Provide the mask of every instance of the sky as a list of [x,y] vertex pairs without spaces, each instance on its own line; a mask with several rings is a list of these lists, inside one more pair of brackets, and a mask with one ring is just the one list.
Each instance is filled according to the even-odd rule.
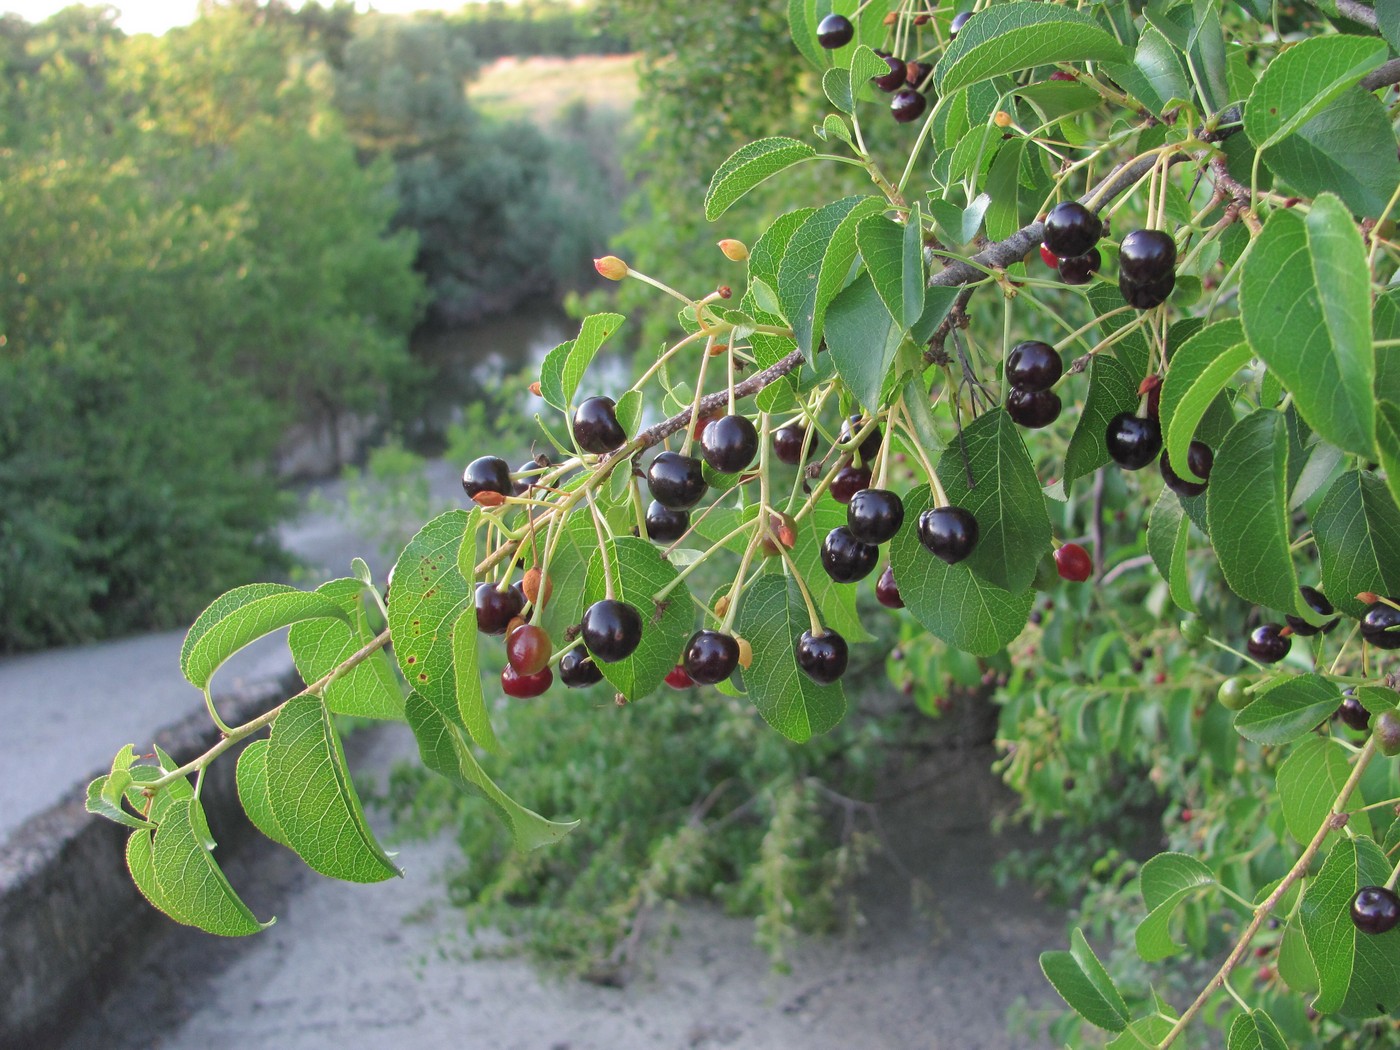
[[[86,0],[90,3],[107,2],[122,12],[117,24],[127,33],[160,33],[173,26],[187,24],[194,20],[198,0]],[[77,0],[0,0],[0,11],[17,14],[30,22],[39,22]],[[387,13],[406,13],[424,9],[455,10],[463,6],[464,0],[437,2],[430,0],[373,0],[373,4],[360,0],[355,4],[361,11],[370,8]]]

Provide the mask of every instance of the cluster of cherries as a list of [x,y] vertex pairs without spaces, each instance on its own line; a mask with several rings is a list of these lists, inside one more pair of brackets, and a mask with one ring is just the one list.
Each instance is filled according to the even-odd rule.
[[[908,123],[917,120],[927,109],[927,100],[924,93],[929,89],[933,65],[917,60],[907,61],[878,48],[875,52],[886,64],[889,71],[871,78],[872,83],[883,92],[892,95],[890,106],[892,116],[898,123]],[[817,40],[824,49],[833,50],[846,46],[854,37],[854,25],[846,16],[833,13],[823,17],[817,28]],[[954,36],[971,14],[964,13],[954,17],[950,30]],[[916,24],[925,24],[929,18],[926,14],[915,17]]]

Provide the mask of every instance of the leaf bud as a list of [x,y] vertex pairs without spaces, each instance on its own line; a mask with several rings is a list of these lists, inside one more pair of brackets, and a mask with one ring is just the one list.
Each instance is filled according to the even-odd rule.
[[743,242],[730,238],[725,238],[716,243],[727,259],[736,262],[741,262],[749,258],[749,250]]

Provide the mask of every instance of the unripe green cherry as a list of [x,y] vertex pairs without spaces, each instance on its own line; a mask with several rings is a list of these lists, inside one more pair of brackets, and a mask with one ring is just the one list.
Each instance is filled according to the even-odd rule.
[[1400,755],[1400,712],[1390,709],[1379,714],[1373,721],[1373,734],[1378,750],[1384,755],[1390,757]]
[[1205,623],[1197,617],[1190,617],[1180,622],[1180,632],[1183,638],[1188,644],[1197,645],[1203,641],[1208,633]]
[[1251,699],[1247,690],[1245,681],[1242,677],[1236,676],[1227,679],[1221,683],[1217,693],[1217,698],[1222,705],[1231,711],[1238,711],[1247,706]]

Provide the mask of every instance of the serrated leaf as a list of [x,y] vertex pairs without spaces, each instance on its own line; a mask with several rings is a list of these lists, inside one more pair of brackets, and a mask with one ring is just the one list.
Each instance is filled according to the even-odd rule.
[[[923,293],[922,270],[920,265],[912,286],[918,305],[913,318],[906,321],[905,293],[908,283],[905,278],[906,252],[906,227],[879,214],[862,220],[856,231],[857,246],[870,280],[892,319],[902,327],[913,324],[922,308]],[[921,261],[922,253],[918,250],[913,258]]]
[[[1281,806],[1288,831],[1299,844],[1308,844],[1330,814],[1332,805],[1350,775],[1351,762],[1349,753],[1341,744],[1329,738],[1312,737],[1299,744],[1285,759],[1278,769],[1277,786]],[[1368,815],[1362,811],[1351,815],[1350,825],[1355,832],[1369,835],[1371,826]],[[1353,794],[1353,806],[1359,795]],[[1324,842],[1324,849],[1330,848],[1329,842]]]
[[1289,1050],[1287,1042],[1270,1016],[1263,1011],[1256,1009],[1249,1013],[1237,1015],[1231,1024],[1227,1038],[1227,1050]]
[[445,720],[432,704],[416,692],[411,692],[406,702],[406,717],[415,736],[424,765],[461,787],[486,799],[493,807],[511,833],[517,849],[528,851],[557,842],[577,826],[578,822],[553,822],[522,806],[507,795],[487,776],[475,759],[463,730],[456,725]]
[[1350,214],[1337,198],[1327,193],[1317,198],[1306,218],[1284,208],[1273,212],[1244,263],[1240,286],[1241,317],[1251,347],[1294,397],[1294,403],[1310,427],[1336,446],[1369,458],[1374,452],[1374,353],[1371,340],[1371,306],[1366,252]]
[[546,375],[542,370],[541,391],[547,402],[563,411],[567,410],[589,365],[602,345],[623,324],[624,316],[613,313],[600,313],[585,317],[581,323],[580,330],[575,339],[563,345],[568,347],[556,372],[550,371],[550,383],[557,381],[558,386],[546,390]]
[[1216,885],[1216,880],[1211,870],[1199,860],[1181,853],[1163,853],[1152,858],[1144,864],[1140,874],[1140,889],[1149,913],[1135,930],[1136,948],[1145,962],[1154,962],[1168,957],[1182,948],[1170,937],[1169,926],[1172,917],[1182,902],[1199,890]]
[[1043,973],[1068,1005],[1086,1020],[1100,1028],[1114,1032],[1122,1031],[1128,1026],[1130,1019],[1126,1004],[1107,972],[1089,946],[1080,929],[1076,928],[1072,933],[1070,950],[1041,953],[1040,963]]
[[985,186],[990,201],[984,217],[988,237],[995,241],[1010,237],[1022,224],[1022,209],[1020,195],[1023,160],[1026,154],[1027,140],[1018,136],[1008,140],[1004,139],[988,171]]
[[1376,432],[1379,462],[1384,472],[1387,485],[1394,501],[1400,506],[1400,407],[1389,401],[1382,401],[1377,404]]
[[721,164],[712,177],[704,202],[706,219],[713,221],[718,218],[741,197],[765,180],[792,165],[815,156],[816,152],[812,147],[798,140],[779,136],[760,139],[744,145]]
[[85,807],[87,812],[104,817],[117,823],[136,829],[153,830],[154,825],[147,821],[128,812],[120,803],[120,794],[116,801],[109,798],[107,788],[112,787],[118,788],[123,795],[132,780],[131,774],[123,770],[120,774],[114,773],[101,776],[89,783],[86,794]]
[[1337,478],[1329,488],[1314,516],[1313,527],[1321,565],[1322,587],[1332,604],[1349,616],[1360,618],[1368,608],[1354,597],[1361,591],[1370,591],[1385,595],[1400,593],[1400,513],[1387,486],[1372,474],[1361,471],[1348,471]]
[[566,520],[555,528],[561,530],[551,553],[547,571],[553,585],[550,597],[535,622],[547,632],[551,639],[564,639],[567,628],[578,623],[584,608],[584,587],[589,561],[597,548],[596,533],[587,513],[576,513],[568,516]]
[[833,299],[828,308],[825,321],[825,338],[835,368],[848,388],[869,411],[876,411],[881,403],[881,392],[905,333],[896,322],[874,287],[868,273],[862,273]]
[[946,95],[968,85],[1036,66],[1062,62],[1094,61],[1121,62],[1128,58],[1125,48],[1088,15],[1067,7],[1029,2],[1013,2],[989,7],[973,15],[961,28],[935,68],[934,78],[940,95]]
[[1235,716],[1235,727],[1240,734],[1253,742],[1268,745],[1281,745],[1302,737],[1330,716],[1342,702],[1335,685],[1320,675],[1309,674],[1282,678],[1274,682]]
[[751,644],[755,659],[743,674],[750,701],[768,724],[789,739],[801,743],[836,726],[845,715],[846,701],[840,682],[820,686],[801,671],[796,664],[795,646],[800,635],[810,628],[810,621],[795,582],[777,572],[760,576],[741,596],[738,618],[738,633]]
[[251,741],[239,757],[236,769],[236,787],[240,802],[250,821],[269,839],[291,848],[272,808],[269,800],[267,774],[267,738]]
[[845,120],[836,114],[827,114],[821,126],[823,133],[829,137],[834,137],[852,147],[855,145],[850,127]]
[[1363,1017],[1392,1011],[1400,998],[1400,953],[1391,937],[1362,935],[1350,919],[1350,903],[1357,890],[1364,885],[1383,885],[1389,877],[1391,866],[1383,853],[1370,837],[1342,838],[1331,851],[1316,876],[1309,881],[1301,906],[1302,926],[1310,954],[1316,963],[1320,990],[1312,1005],[1321,1013],[1340,1012],[1348,1016]]
[[834,107],[843,113],[850,114],[855,112],[855,101],[852,91],[852,83],[850,69],[841,67],[831,67],[822,74],[822,86],[823,92]]
[[1094,358],[1089,368],[1089,387],[1087,397],[1066,452],[1063,481],[1067,485],[1107,464],[1111,459],[1107,448],[1106,435],[1109,422],[1122,411],[1135,411],[1140,399],[1138,392],[1139,380],[1133,378],[1123,364],[1113,358],[1100,355]]
[[644,406],[642,394],[639,390],[629,389],[617,400],[615,413],[619,424],[625,433],[629,435],[635,434],[641,421]]
[[346,618],[343,609],[325,596],[279,584],[257,583],[236,588],[219,597],[200,614],[186,635],[181,652],[181,671],[196,688],[207,689],[209,681],[222,663],[245,645],[271,632],[298,622],[319,617]]
[[1192,96],[1190,82],[1179,51],[1155,27],[1147,26],[1139,38],[1132,63],[1116,63],[1106,67],[1109,74],[1133,97],[1144,104],[1153,113],[1159,116],[1176,99],[1188,99]]
[[1290,551],[1290,526],[1287,510],[1288,433],[1283,414],[1261,409],[1234,424],[1216,453],[1206,497],[1210,537],[1227,584],[1239,596],[1258,605],[1293,612],[1300,602],[1297,578]]
[[1197,606],[1190,592],[1189,577],[1189,543],[1190,521],[1176,496],[1171,491],[1163,489],[1151,513],[1148,530],[1148,550],[1158,571],[1167,582],[1173,602],[1184,612],[1197,612]]
[[568,408],[568,399],[563,392],[563,371],[574,345],[574,340],[568,340],[556,346],[549,351],[541,365],[540,380],[541,395],[548,404],[560,412],[566,412]]
[[1298,917],[1295,913],[1288,921],[1278,952],[1278,974],[1292,991],[1301,994],[1314,995],[1319,989],[1316,967],[1308,950]]
[[126,863],[134,884],[142,895],[152,906],[176,921],[189,925],[176,915],[171,904],[166,898],[155,877],[153,845],[155,828],[133,831],[128,838],[125,853]]
[[1257,150],[1267,150],[1298,130],[1342,93],[1355,85],[1369,71],[1385,61],[1387,49],[1383,42],[1374,38],[1335,35],[1306,38],[1279,54],[1269,63],[1253,90],[1244,111],[1244,130]]
[[1175,472],[1187,481],[1202,482],[1188,468],[1188,446],[1196,436],[1198,426],[1217,396],[1230,385],[1235,375],[1251,359],[1252,351],[1245,339],[1243,327],[1236,318],[1210,325],[1188,338],[1171,358],[1168,374],[1162,388],[1159,410],[1165,441],[1165,448]]
[[318,696],[303,694],[289,700],[274,721],[266,758],[266,780],[269,805],[286,842],[315,872],[352,882],[377,882],[401,874],[378,843],[368,825],[347,768],[341,740],[328,711]]
[[128,804],[139,812],[144,812],[150,822],[157,825],[164,820],[167,809],[173,802],[194,798],[193,788],[188,779],[176,778],[148,799],[144,793],[148,785],[177,767],[157,746],[156,750],[162,761],[161,767],[149,766],[133,766],[130,770],[132,782],[127,789],[126,796]]
[[[919,514],[933,504],[928,486],[919,486],[904,497],[906,527],[890,541],[889,555],[897,585],[909,611],[925,628],[952,646],[978,656],[992,656],[1025,628],[1035,593],[1029,589],[1017,595],[992,585],[970,571],[965,562],[949,565],[928,552],[919,540],[916,526]],[[956,444],[944,455],[956,455]]]
[[[308,685],[319,680],[373,640],[363,605],[364,583],[352,577],[323,583],[316,591],[335,602],[344,610],[346,621],[323,618],[293,624],[288,636],[288,644],[299,674]],[[387,654],[380,649],[325,687],[324,698],[331,712],[352,716],[403,721],[403,691]]]
[[474,741],[480,746],[493,753],[500,753],[502,749],[491,725],[481,681],[481,671],[478,660],[477,649],[479,635],[474,605],[463,610],[457,620],[452,633],[452,658],[456,689],[457,708],[461,721]]
[[1400,703],[1400,694],[1389,688],[1378,686],[1358,686],[1355,691],[1358,700],[1367,711],[1373,715],[1379,714],[1387,710],[1394,710]]
[[197,799],[183,799],[171,803],[154,837],[151,856],[151,870],[159,890],[159,899],[147,897],[178,921],[221,936],[243,936],[258,932],[276,921],[259,922],[233,890],[212,856],[213,844],[201,805]]
[[[636,650],[625,659],[613,662],[596,661],[608,682],[629,700],[637,700],[656,689],[676,664],[693,629],[694,611],[684,583],[672,589],[659,611],[652,596],[677,578],[676,568],[661,557],[659,550],[646,541],[628,536],[607,540],[606,552],[613,583],[613,597],[633,605],[641,615],[643,627],[641,641]],[[584,590],[586,605],[607,598],[603,552],[596,549],[588,567]]]

